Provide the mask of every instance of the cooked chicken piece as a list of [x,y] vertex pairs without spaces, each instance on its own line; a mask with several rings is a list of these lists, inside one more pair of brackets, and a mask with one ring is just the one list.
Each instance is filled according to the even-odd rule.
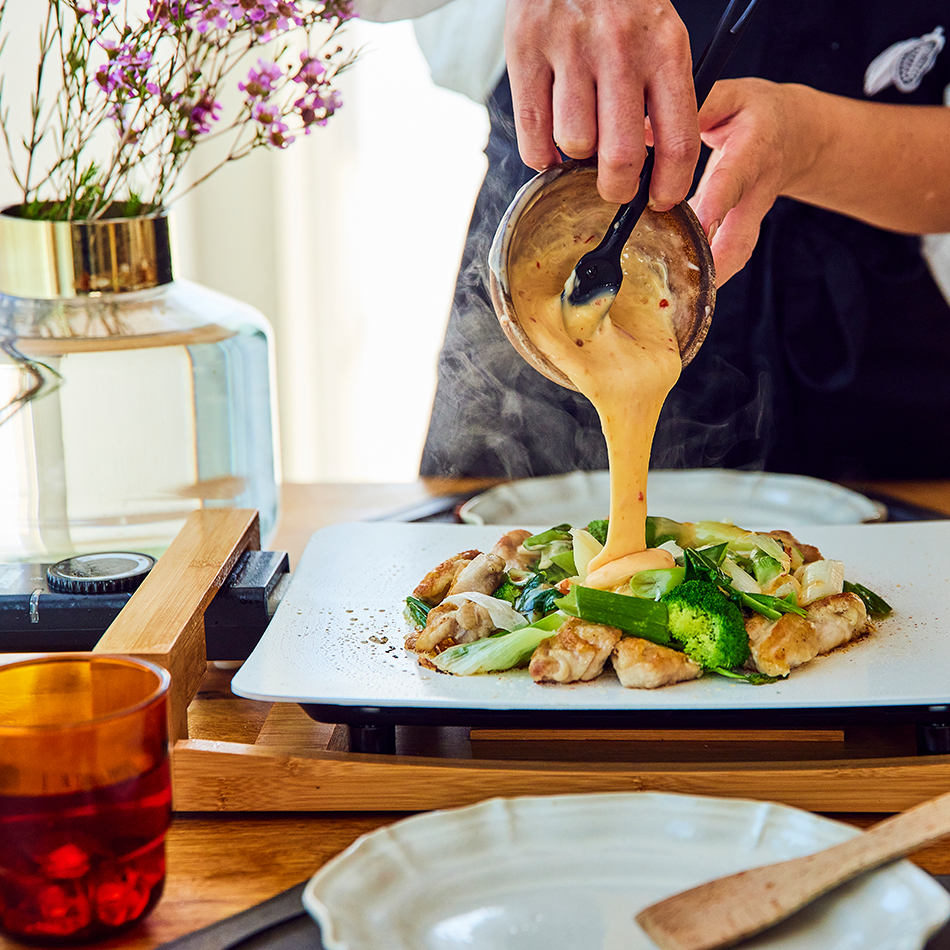
[[407,637],[405,643],[407,648],[420,652],[427,652],[443,641],[453,636],[457,632],[458,626],[456,615],[458,609],[456,605],[442,603],[432,608],[427,615],[426,624],[423,630],[413,633]]
[[467,601],[459,605],[456,616],[458,631],[452,636],[456,643],[470,642],[487,636],[494,632],[496,628],[487,609],[482,606],[471,601]]
[[458,605],[444,603],[432,609],[427,618],[426,627],[413,638],[408,638],[406,642],[408,647],[419,652],[429,652],[450,638],[453,644],[470,642],[489,635],[494,632],[495,628],[488,611],[482,606],[470,601],[466,601]]
[[476,556],[465,564],[458,573],[450,587],[440,598],[440,603],[429,611],[424,630],[406,640],[406,646],[419,652],[427,652],[434,649],[448,637],[456,643],[469,642],[489,635],[495,628],[486,609],[470,600],[457,604],[444,602],[446,596],[468,592],[492,594],[503,579],[505,565],[501,557],[491,553],[476,553]]
[[522,546],[523,541],[531,536],[532,532],[522,529],[515,529],[502,536],[492,549],[493,553],[503,558],[506,563],[506,570],[527,570],[540,558],[538,553],[526,550]]
[[464,592],[479,592],[487,594],[492,594],[502,581],[505,568],[505,561],[496,554],[488,553],[483,553],[478,555],[462,568],[449,589],[448,594],[452,594]]
[[563,624],[555,635],[541,642],[534,652],[529,665],[529,673],[536,682],[549,682],[566,683],[592,680],[600,674],[608,657],[621,637],[621,631],[616,628],[584,621],[577,618],[571,618]]
[[824,654],[849,641],[859,634],[869,631],[874,628],[868,618],[866,607],[862,599],[852,592],[845,592],[825,597],[811,603],[807,608],[808,619],[814,626],[816,630],[819,654]]
[[636,637],[628,637],[621,640],[614,649],[611,659],[619,680],[624,687],[650,689],[698,678],[702,671],[698,664],[683,653]]
[[476,550],[469,550],[460,553],[442,562],[427,574],[414,590],[412,595],[432,606],[440,604],[460,573],[480,552]]
[[811,622],[798,614],[786,613],[777,621],[773,621],[759,614],[754,614],[745,624],[749,637],[752,664],[759,672],[771,676],[786,676],[791,669],[809,662],[820,652],[817,632]]
[[801,543],[790,532],[783,530],[776,530],[767,533],[767,535],[776,539],[781,542],[786,552],[792,558],[792,570],[797,569],[802,564],[823,559],[818,547]]

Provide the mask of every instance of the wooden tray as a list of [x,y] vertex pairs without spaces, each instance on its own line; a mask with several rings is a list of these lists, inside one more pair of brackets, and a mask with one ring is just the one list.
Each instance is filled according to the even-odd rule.
[[397,727],[395,754],[350,753],[347,727],[312,722],[297,705],[260,703],[235,697],[228,687],[231,671],[207,666],[204,649],[203,612],[242,551],[260,547],[257,514],[248,510],[206,510],[196,512],[97,645],[96,651],[139,655],[160,663],[172,672],[170,720],[177,811],[410,811],[466,805],[492,796],[617,791],[659,791],[766,799],[820,812],[890,812],[902,810],[950,788],[950,755],[918,755],[914,726],[796,730],[528,730]]

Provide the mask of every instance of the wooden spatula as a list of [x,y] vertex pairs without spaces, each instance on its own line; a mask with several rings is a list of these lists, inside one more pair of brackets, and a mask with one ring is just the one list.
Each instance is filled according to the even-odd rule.
[[903,856],[950,833],[950,792],[878,823],[862,835],[814,854],[749,870],[714,880],[670,897],[648,907],[636,915],[636,920],[661,950],[713,950],[732,946],[784,920],[814,900],[860,874]]

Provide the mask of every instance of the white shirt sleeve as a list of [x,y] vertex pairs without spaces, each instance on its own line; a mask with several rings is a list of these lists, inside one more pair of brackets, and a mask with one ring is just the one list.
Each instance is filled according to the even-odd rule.
[[360,18],[375,22],[389,22],[421,16],[444,5],[449,0],[351,0],[351,4],[354,14]]
[[452,0],[442,7],[414,20],[413,25],[418,43],[429,64],[433,81],[438,85],[464,94],[479,104],[484,104],[502,76],[505,68],[504,34],[505,16],[505,0]]

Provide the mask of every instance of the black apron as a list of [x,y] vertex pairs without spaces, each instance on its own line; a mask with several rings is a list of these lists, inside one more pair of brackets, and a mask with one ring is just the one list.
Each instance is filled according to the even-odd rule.
[[[759,241],[750,263],[720,290],[709,336],[667,399],[657,431],[650,465],[660,468],[717,466],[807,474],[828,478],[950,478],[950,310],[920,253],[920,238],[879,230],[854,219],[780,198],[763,222]],[[585,398],[552,383],[522,362],[500,330],[487,295],[486,254],[499,219],[518,188],[534,174],[519,161],[513,127],[510,89],[505,77],[490,99],[489,171],[477,199],[439,368],[438,386],[421,468],[422,475],[525,477],[607,467],[606,450],[596,414]],[[724,76],[753,75],[780,82],[799,82],[835,94],[864,99],[865,72],[872,61],[892,45],[950,26],[950,6],[945,2],[908,2],[896,7],[867,0],[809,0],[792,4],[761,0]],[[921,73],[928,48],[920,44],[894,68],[906,91],[889,84],[869,97],[878,102],[940,105],[950,80],[950,47],[938,52],[929,71]],[[698,55],[724,4],[693,0],[676,3]]]

